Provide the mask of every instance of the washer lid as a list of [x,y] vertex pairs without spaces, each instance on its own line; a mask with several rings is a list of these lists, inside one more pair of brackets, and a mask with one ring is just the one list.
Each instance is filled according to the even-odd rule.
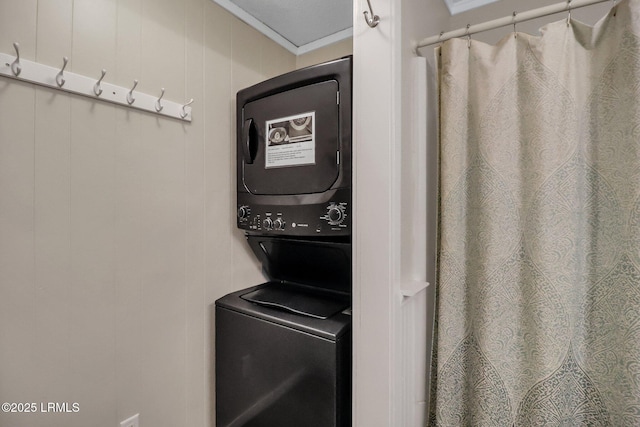
[[231,293],[224,296],[215,302],[216,309],[226,309],[264,321],[269,322],[333,341],[337,341],[351,331],[351,315],[347,314],[347,310],[341,311],[326,319],[322,319],[299,314],[288,311],[261,305],[246,300],[241,296],[266,287],[289,287],[298,288],[293,285],[274,282],[268,282],[263,284]]
[[271,307],[319,319],[326,319],[348,308],[350,304],[346,299],[341,299],[333,298],[306,290],[289,286],[282,286],[276,283],[274,283],[240,296],[243,299],[259,305]]

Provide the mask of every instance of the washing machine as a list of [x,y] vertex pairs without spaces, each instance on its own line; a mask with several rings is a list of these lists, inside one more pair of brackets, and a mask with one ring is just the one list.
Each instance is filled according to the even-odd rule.
[[351,425],[351,380],[351,319],[348,299],[342,300],[304,287],[300,289],[277,282],[270,282],[227,295],[216,302],[216,427],[345,427]]

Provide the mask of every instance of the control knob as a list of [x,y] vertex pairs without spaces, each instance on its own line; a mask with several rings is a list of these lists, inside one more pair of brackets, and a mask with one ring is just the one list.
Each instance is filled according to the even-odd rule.
[[249,214],[249,210],[248,206],[241,206],[238,210],[237,215],[239,219],[245,219],[247,218]]
[[340,206],[336,205],[331,205],[328,209],[327,217],[330,225],[338,225],[342,223],[345,217],[344,212],[344,211]]
[[279,230],[281,231],[285,229],[285,222],[282,218],[278,217],[274,222],[274,228],[275,230]]
[[263,222],[263,226],[265,230],[272,230],[273,228],[273,221],[270,219],[272,218],[265,218]]

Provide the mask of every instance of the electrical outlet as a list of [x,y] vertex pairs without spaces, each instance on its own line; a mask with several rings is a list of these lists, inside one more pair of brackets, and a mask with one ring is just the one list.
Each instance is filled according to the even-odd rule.
[[119,427],[139,427],[139,414],[135,414],[135,415],[123,421],[121,421]]

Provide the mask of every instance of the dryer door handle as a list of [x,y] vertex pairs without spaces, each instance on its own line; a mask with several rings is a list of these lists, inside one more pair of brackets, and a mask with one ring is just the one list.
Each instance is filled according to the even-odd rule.
[[253,164],[256,152],[257,141],[253,141],[256,136],[256,131],[254,122],[252,118],[250,118],[245,120],[243,128],[243,134],[242,145],[244,161],[247,164]]

